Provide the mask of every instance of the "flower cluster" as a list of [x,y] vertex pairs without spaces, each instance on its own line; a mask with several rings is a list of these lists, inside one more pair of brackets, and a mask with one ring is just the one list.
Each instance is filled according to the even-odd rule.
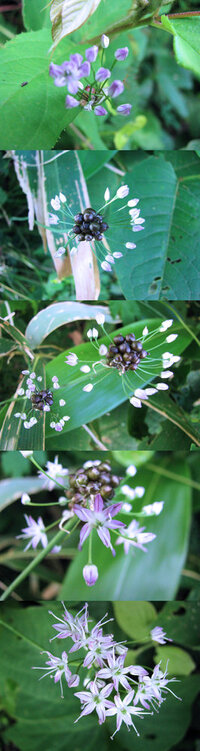
[[[96,370],[97,366],[110,369],[115,368],[121,377],[122,387],[126,396],[130,399],[130,403],[135,407],[141,407],[144,401],[148,400],[148,397],[155,395],[161,391],[166,391],[169,387],[165,381],[170,378],[173,378],[173,371],[169,370],[172,365],[180,361],[180,356],[174,355],[167,351],[158,357],[155,356],[155,350],[160,347],[161,341],[155,345],[153,340],[156,334],[166,334],[167,329],[171,327],[173,323],[173,319],[169,319],[162,322],[160,326],[149,332],[147,326],[144,327],[140,341],[136,340],[134,331],[124,336],[120,332],[111,339],[104,329],[105,316],[101,313],[96,315],[96,320],[101,326],[108,339],[108,346],[104,344],[98,345],[98,331],[95,327],[87,332],[88,337],[93,344],[98,353],[98,359],[90,366],[78,358],[75,352],[70,352],[66,359],[66,364],[72,367],[77,367],[84,373],[90,374],[90,381],[83,386],[83,392],[90,393],[99,381],[96,376],[97,372]],[[139,379],[148,381],[157,378],[156,383],[149,387],[143,388],[139,387],[133,390],[130,371],[137,371],[137,375]],[[164,340],[168,344],[176,340],[178,335],[174,333],[166,336]],[[148,347],[149,352],[143,347]],[[148,355],[147,365],[145,360]],[[157,380],[161,377],[161,381]]]
[[[37,384],[42,382],[42,376],[37,376],[35,372],[31,372],[28,370],[22,370],[22,376],[29,376],[26,380],[26,386],[18,388],[17,393],[17,398],[30,399],[31,403],[31,406],[27,413],[23,411],[14,413],[14,417],[22,421],[25,429],[31,429],[38,421],[37,412],[44,413],[52,411],[52,407],[54,400],[52,391],[48,388],[41,389]],[[62,432],[65,422],[71,418],[65,414],[63,417],[58,420],[53,420],[49,423],[51,428],[58,432]],[[52,378],[52,386],[53,390],[58,390],[60,387],[58,378],[55,374]],[[64,407],[66,403],[64,399],[59,399],[59,407]]]
[[[109,187],[106,188],[104,194],[104,203],[99,209],[86,209],[81,213],[73,214],[70,200],[61,192],[51,199],[51,207],[56,213],[49,212],[49,222],[53,234],[59,234],[59,239],[56,240],[57,249],[54,257],[60,257],[65,254],[67,248],[72,256],[77,252],[78,247],[78,243],[86,241],[91,242],[95,242],[95,251],[102,269],[107,272],[111,272],[115,262],[123,257],[123,248],[127,251],[136,250],[136,242],[130,242],[130,232],[138,233],[144,230],[145,218],[140,215],[140,209],[138,208],[139,198],[131,198],[124,203],[124,199],[129,196],[129,185],[123,185],[117,189],[113,197],[111,197]],[[110,250],[109,244],[113,245],[113,232],[117,233],[116,238],[120,229],[124,229],[124,239],[120,250]],[[95,212],[97,222],[90,221],[85,222],[85,215],[89,212]],[[118,207],[115,212],[112,205],[112,211],[109,217],[107,215],[110,210],[110,205],[116,203]],[[79,228],[79,219],[84,228],[84,234]],[[93,224],[99,224],[99,227],[94,228]],[[106,243],[103,234],[106,230]],[[128,240],[125,233],[129,231]],[[117,238],[117,246],[118,248],[119,241]]]
[[[81,702],[81,712],[75,723],[81,718],[96,711],[99,725],[103,724],[109,716],[116,717],[116,728],[111,738],[119,731],[123,721],[129,731],[132,727],[139,737],[139,733],[134,723],[134,717],[141,718],[158,710],[165,699],[167,691],[177,698],[168,684],[177,679],[167,677],[167,667],[164,673],[158,663],[152,673],[139,665],[132,665],[126,666],[125,661],[128,650],[124,643],[116,642],[112,633],[104,635],[103,627],[113,619],[107,620],[107,614],[93,627],[88,615],[88,608],[87,603],[78,614],[74,616],[68,611],[63,602],[64,612],[61,618],[50,612],[57,619],[53,626],[57,633],[53,639],[69,639],[73,642],[68,652],[63,651],[61,658],[55,656],[48,651],[44,652],[49,657],[46,662],[47,668],[37,667],[32,668],[45,671],[43,677],[50,676],[55,683],[59,682],[61,689],[61,697],[64,698],[62,680],[65,679],[69,688],[77,687],[80,683],[79,672],[72,673],[75,662],[72,655],[84,649],[85,657],[78,655],[79,670],[80,666],[87,671],[82,688],[74,694]],[[147,635],[146,640],[151,644],[152,640],[165,644],[166,636],[161,627],[156,627]]]
[[[78,521],[82,522],[80,533],[79,550],[88,539],[88,561],[83,568],[83,578],[88,586],[94,586],[99,576],[99,571],[92,559],[92,537],[96,534],[106,548],[109,548],[114,557],[116,552],[111,536],[116,538],[115,542],[117,546],[123,543],[125,555],[137,548],[147,553],[146,545],[155,539],[156,535],[140,525],[140,518],[147,516],[154,516],[161,513],[164,504],[161,500],[144,507],[141,500],[141,512],[133,512],[131,501],[137,498],[143,498],[146,488],[139,486],[131,487],[130,483],[137,472],[136,467],[130,465],[126,471],[126,482],[120,485],[121,478],[113,473],[109,461],[93,460],[86,461],[83,466],[73,473],[69,473],[58,461],[56,456],[54,462],[47,462],[46,470],[39,471],[39,478],[45,477],[43,487],[51,491],[56,485],[63,487],[63,495],[58,498],[58,506],[67,506],[57,523],[60,530],[64,530],[68,534],[76,528]],[[36,522],[32,516],[25,515],[27,527],[23,528],[17,539],[23,538],[28,544],[25,550],[31,547],[36,548],[40,543],[45,549],[49,543],[45,526],[41,515]],[[21,504],[28,506],[32,506],[31,497],[26,493],[22,493]],[[120,513],[125,514],[125,522],[115,518]],[[116,489],[118,489],[118,497],[116,502],[111,502]],[[55,545],[51,551],[57,553],[62,548]],[[131,522],[127,525],[127,516],[131,511]]]
[[[85,50],[85,61],[80,53],[71,54],[69,60],[65,61],[60,65],[51,63],[49,69],[50,76],[54,79],[55,87],[67,87],[67,94],[65,102],[66,109],[75,108],[79,106],[88,111],[94,111],[96,116],[105,116],[110,112],[114,114],[129,115],[131,110],[132,105],[128,103],[119,105],[114,111],[113,104],[113,100],[122,94],[124,90],[124,84],[122,80],[118,79],[110,80],[113,69],[118,62],[123,62],[127,57],[129,53],[129,47],[119,48],[115,51],[113,61],[110,68],[105,67],[105,35],[102,35],[100,47],[95,45]],[[107,42],[107,48],[109,45],[109,38],[106,36]]]

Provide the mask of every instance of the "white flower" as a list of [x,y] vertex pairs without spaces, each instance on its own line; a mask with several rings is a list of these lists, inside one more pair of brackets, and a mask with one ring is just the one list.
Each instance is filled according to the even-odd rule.
[[53,376],[52,379],[53,387],[54,389],[58,389],[60,388],[58,380],[58,377],[57,376]]
[[135,489],[135,496],[139,498],[142,498],[145,493],[145,488],[142,486],[136,486]]
[[171,327],[174,321],[172,320],[174,319],[169,319],[164,321],[163,321],[160,327],[159,331],[162,332],[166,331],[169,327]]
[[93,385],[90,383],[88,384],[83,387],[83,391],[88,392],[89,392],[93,389]]
[[66,402],[64,399],[60,399],[59,401],[59,405],[62,407],[65,406]]
[[28,451],[24,451],[20,450],[20,452],[25,458],[31,456],[33,454],[33,450]]
[[92,338],[97,338],[98,336],[98,330],[95,328],[91,329],[90,328],[87,332],[87,337],[91,339]]
[[80,367],[80,371],[84,372],[85,373],[89,373],[91,369],[88,365],[84,365]]
[[131,510],[132,512],[132,505],[130,503],[126,502],[124,504],[123,502],[122,508],[121,510],[126,513],[130,512]]
[[25,393],[23,388],[20,388],[18,391],[18,396],[23,396],[24,394]]
[[58,258],[61,257],[64,253],[65,255],[66,249],[64,246],[60,246],[57,250],[55,254],[54,255],[55,258]]
[[134,249],[136,248],[136,244],[134,243],[127,242],[125,246],[127,249]]
[[163,645],[168,641],[172,641],[172,639],[166,637],[166,633],[164,631],[162,627],[154,627],[150,632],[152,640],[153,641],[155,641],[162,645]]
[[157,385],[156,383],[156,388],[159,392],[160,389],[161,391],[168,390],[169,388],[168,384],[162,383],[158,383]]
[[160,374],[160,377],[163,378],[169,378],[174,376],[173,371],[167,370],[166,371],[162,371]]
[[123,257],[123,254],[120,252],[114,252],[113,254],[114,258],[120,259],[119,258]]
[[128,474],[130,476],[134,477],[137,472],[137,468],[132,464],[133,465],[129,465],[126,470],[126,474]]
[[68,473],[68,469],[64,468],[63,467],[58,461],[58,455],[56,455],[53,462],[49,461],[47,461],[46,468],[47,473],[51,476],[48,478],[41,472],[38,473],[39,477],[40,478],[44,480],[44,487],[48,488],[49,491],[53,490],[55,486],[56,488],[56,484],[55,480],[57,480],[62,481],[62,477],[66,476]]
[[54,210],[59,210],[60,208],[60,200],[58,196],[56,194],[55,198],[51,199],[51,205]]
[[104,198],[105,202],[108,202],[110,198],[110,191],[108,187],[107,187],[104,194]]
[[147,516],[155,515],[159,515],[162,511],[164,506],[164,502],[162,501],[160,502],[155,502],[153,503],[143,507],[142,512],[144,514]]
[[138,737],[139,734],[132,720],[131,715],[135,715],[142,716],[147,713],[141,708],[135,707],[133,705],[129,706],[132,700],[134,695],[134,690],[130,690],[123,700],[121,699],[119,695],[115,695],[114,700],[115,704],[110,708],[106,710],[106,716],[111,716],[117,714],[117,726],[115,731],[111,737],[113,739],[114,736],[120,729],[122,722],[124,722],[128,728],[131,726],[133,727]]
[[109,254],[105,256],[105,260],[109,263],[113,264],[115,263],[114,259],[112,255]]
[[166,339],[167,343],[171,343],[176,340],[176,339],[178,336],[178,334],[172,334],[168,336],[167,337]]
[[110,272],[112,271],[112,267],[111,266],[107,261],[103,261],[101,264],[102,269],[105,271]]
[[149,331],[147,326],[145,326],[142,332],[143,336],[144,336],[148,335]]
[[105,321],[105,314],[100,312],[99,311],[96,315],[96,321],[99,325],[103,325]]
[[108,349],[103,343],[101,346],[100,344],[99,350],[99,354],[102,356],[106,355],[108,350]]
[[27,528],[22,529],[22,534],[17,536],[17,540],[21,538],[26,540],[29,539],[28,543],[24,550],[28,550],[32,546],[34,550],[40,542],[41,542],[43,548],[46,548],[48,544],[48,540],[46,535],[43,521],[41,517],[38,518],[37,522],[30,516],[25,515],[25,519],[27,524]]
[[63,203],[65,203],[67,199],[66,200],[66,196],[62,193],[60,191],[59,195],[60,201]]
[[101,47],[103,48],[107,48],[109,45],[110,41],[108,36],[104,34],[101,37]]
[[26,493],[23,493],[21,499],[22,506],[23,505],[29,505],[31,501],[31,500],[30,496]]
[[128,201],[128,206],[130,207],[134,207],[139,203],[139,199],[135,198],[136,199],[132,199]]
[[66,358],[66,359],[65,363],[71,366],[76,366],[78,361],[78,358],[76,354],[74,353],[69,353],[69,354]]
[[59,218],[58,216],[51,213],[49,215],[49,224],[51,225],[55,225],[59,223]]
[[126,484],[122,486],[121,487],[121,492],[127,497],[131,500],[133,500],[135,497],[135,490],[128,485]]
[[117,197],[118,198],[122,198],[126,197],[129,193],[129,189],[128,185],[123,185],[125,186],[122,186],[118,189],[116,193]]

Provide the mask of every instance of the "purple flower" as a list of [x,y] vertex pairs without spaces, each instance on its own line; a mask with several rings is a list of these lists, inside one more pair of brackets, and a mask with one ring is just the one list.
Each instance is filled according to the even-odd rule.
[[108,79],[111,75],[111,71],[108,69],[101,67],[97,70],[95,77],[97,81],[102,82]]
[[97,566],[92,564],[87,564],[89,565],[85,565],[83,569],[83,576],[87,585],[89,586],[93,586],[96,582],[98,578],[98,570]]
[[112,706],[112,704],[107,698],[110,694],[113,688],[112,684],[108,684],[99,690],[95,682],[90,682],[90,690],[86,691],[81,691],[74,694],[80,699],[83,706],[80,717],[74,722],[77,722],[82,716],[87,715],[91,713],[96,710],[99,720],[99,724],[102,724],[105,720],[106,714],[106,710]]
[[95,115],[100,116],[104,116],[108,114],[106,109],[103,107],[99,105],[95,107],[94,110]]
[[120,95],[124,90],[124,85],[122,81],[120,80],[114,80],[111,84],[108,89],[108,95],[114,98]]
[[94,45],[93,46],[87,49],[86,48],[85,54],[86,60],[87,60],[91,63],[95,61],[97,57],[98,51],[98,46]]
[[79,102],[72,96],[67,94],[65,102],[65,107],[68,109],[73,108],[79,106]]
[[128,46],[123,48],[118,48],[114,54],[116,59],[120,61],[123,61],[128,56],[129,52]]
[[54,78],[54,84],[58,87],[62,87],[66,85],[67,85],[67,77],[64,66],[66,66],[64,62],[61,66],[57,65],[52,62],[49,67],[49,73],[52,78]]
[[25,541],[29,540],[24,550],[28,550],[32,546],[34,550],[40,542],[41,542],[43,548],[46,548],[48,544],[48,541],[43,521],[39,516],[37,522],[33,519],[31,515],[24,514],[27,525],[27,527],[22,529],[22,534],[17,536],[17,539],[23,538]]
[[122,104],[118,106],[117,109],[118,112],[123,115],[129,115],[132,108],[132,105],[130,104]]
[[114,556],[115,552],[111,543],[110,534],[109,529],[125,528],[125,524],[119,521],[113,521],[112,517],[117,515],[121,509],[123,504],[121,503],[115,503],[104,509],[103,499],[100,494],[97,494],[94,501],[94,509],[88,509],[75,504],[74,507],[74,512],[84,523],[80,533],[80,540],[79,547],[81,548],[84,542],[94,528],[95,528],[99,537],[105,546],[110,548]]

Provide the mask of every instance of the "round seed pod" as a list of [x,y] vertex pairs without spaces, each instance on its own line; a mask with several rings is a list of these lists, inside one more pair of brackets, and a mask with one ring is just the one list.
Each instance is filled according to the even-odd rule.
[[53,396],[52,392],[48,389],[44,390],[39,391],[41,392],[36,392],[31,395],[31,401],[34,408],[43,411],[45,405],[47,405],[51,406],[53,403]]
[[85,235],[81,234],[77,236],[79,237],[78,238],[79,242],[86,240],[85,239]]
[[93,236],[90,234],[86,234],[84,239],[87,241],[88,241],[88,242],[93,240]]
[[66,492],[66,496],[69,501],[69,508],[73,508],[74,503],[79,503],[85,506],[92,504],[94,498],[99,492],[105,500],[112,500],[114,494],[115,488],[119,485],[120,479],[117,475],[112,475],[111,466],[109,461],[104,462],[99,462],[98,466],[94,465],[89,467],[83,467],[75,471],[76,472],[69,475],[69,487]]
[[135,336],[132,332],[125,336],[118,334],[113,339],[114,344],[109,345],[106,357],[106,361],[108,366],[118,369],[122,374],[129,370],[136,370],[141,360],[149,354],[143,348],[142,342],[135,340]]
[[89,222],[83,222],[81,225],[81,230],[84,231],[86,230],[87,231],[89,230],[90,226]]
[[109,226],[106,222],[102,222],[101,224],[101,228],[102,232],[106,231],[109,227]]
[[81,213],[77,213],[79,214],[75,215],[74,219],[77,224],[80,224],[83,220],[83,214]]
[[79,234],[80,232],[80,225],[75,225],[73,228],[74,235],[75,234]]
[[92,222],[94,215],[95,217],[95,212],[91,209],[92,210],[88,209],[90,210],[85,210],[83,216],[85,222]]

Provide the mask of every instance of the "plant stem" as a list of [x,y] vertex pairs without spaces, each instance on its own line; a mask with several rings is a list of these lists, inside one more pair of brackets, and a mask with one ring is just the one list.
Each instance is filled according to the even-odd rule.
[[102,450],[107,451],[107,449],[104,445],[97,437],[94,433],[87,425],[83,424],[82,426],[84,429],[90,436],[93,439],[94,443],[98,446],[98,448]]
[[5,592],[0,596],[0,601],[6,600],[12,592],[14,590],[18,587],[37,566],[46,556],[51,551],[53,547],[61,542],[64,538],[67,530],[69,531],[69,535],[73,530],[73,526],[71,529],[71,526],[74,520],[70,519],[64,530],[59,530],[59,531],[48,544],[28,565],[16,578],[7,588]]
[[187,477],[179,475],[176,473],[166,469],[162,467],[161,468],[156,465],[155,465],[150,462],[146,464],[146,469],[169,478],[178,482],[182,482],[182,483],[194,488],[198,490],[200,490],[200,483],[198,483],[194,481]]
[[58,482],[56,478],[52,478],[50,474],[45,471],[38,463],[35,459],[34,456],[29,456],[30,460],[40,471],[43,474],[49,479],[54,482],[55,482],[56,485],[61,488],[64,493],[65,488],[62,484]]

